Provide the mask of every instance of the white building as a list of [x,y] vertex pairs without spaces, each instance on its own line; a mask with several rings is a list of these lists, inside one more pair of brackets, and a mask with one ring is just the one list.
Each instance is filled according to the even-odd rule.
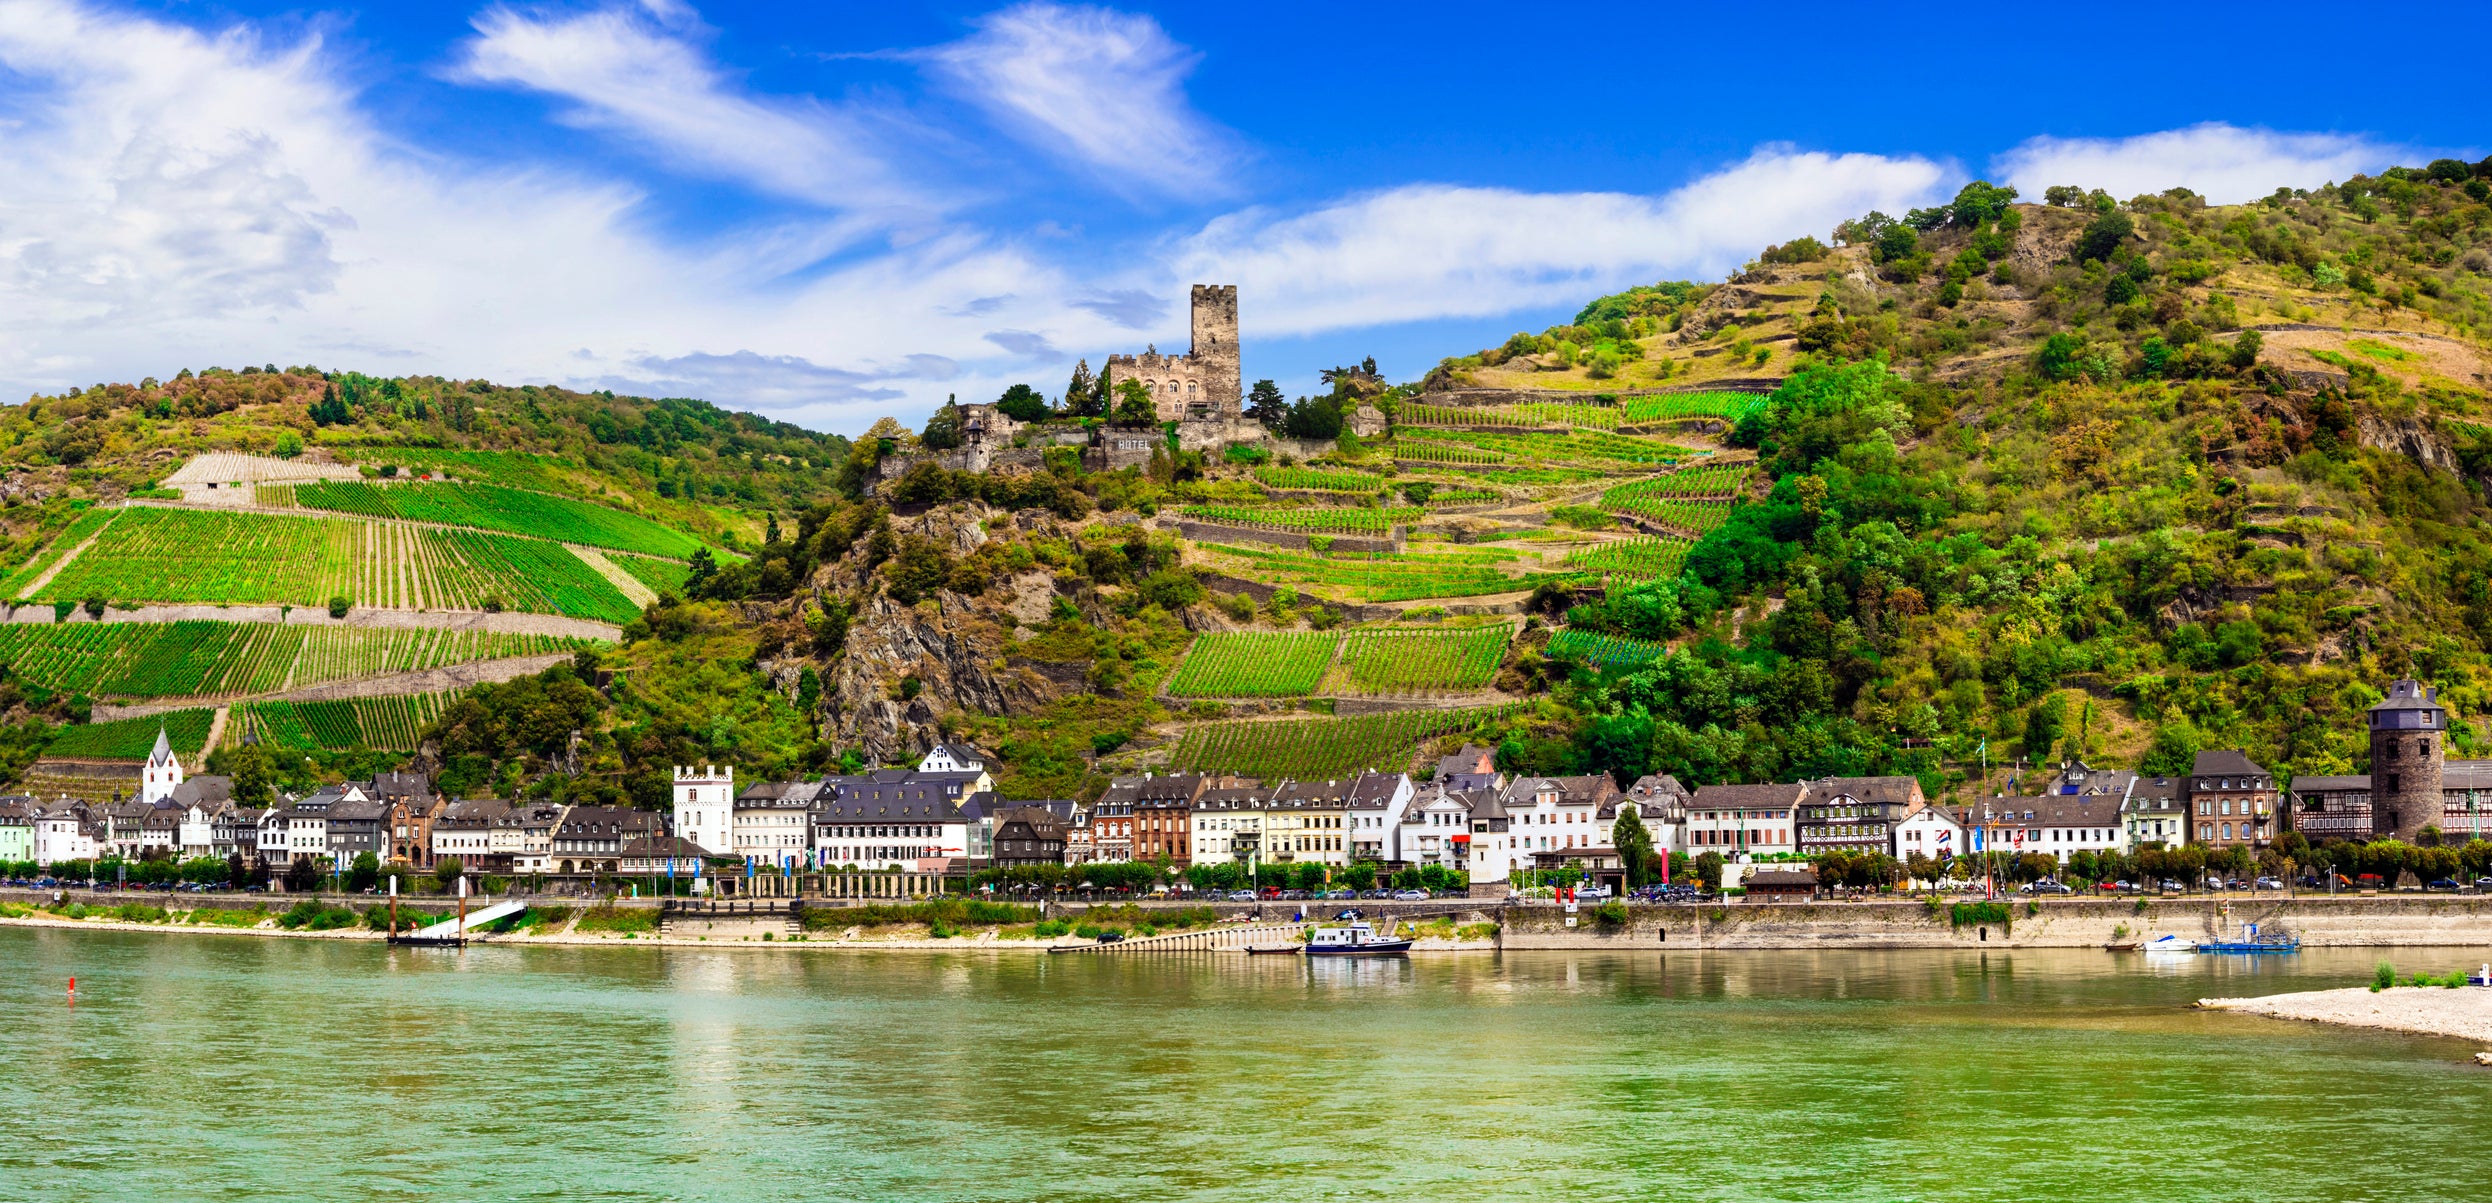
[[[946,743],[938,744],[923,757],[917,766],[917,771],[929,773],[962,773],[987,774],[988,766],[984,755],[968,745]],[[991,778],[982,783],[976,793],[993,789]]]
[[168,798],[184,780],[183,768],[171,748],[166,730],[160,726],[159,734],[152,751],[142,771],[142,786],[138,801],[152,806]]
[[54,803],[36,806],[30,810],[34,859],[39,866],[47,866],[68,861],[94,860],[98,854],[97,842],[72,800],[64,798]]
[[1532,868],[1536,854],[1576,848],[1607,847],[1611,844],[1610,829],[1601,822],[1602,811],[1613,808],[1620,791],[1605,773],[1571,777],[1521,777],[1508,784],[1500,799],[1508,824],[1511,869]]
[[[967,772],[926,773],[886,770],[860,777],[831,778],[814,788],[801,812],[809,824],[808,836],[813,864],[824,869],[880,870],[898,866],[910,871],[943,871],[952,860],[987,856],[992,833],[982,827],[998,809],[991,794],[967,792],[981,775]],[[751,830],[764,835],[775,833],[775,827],[757,823]]]
[[1399,836],[1403,816],[1416,791],[1408,774],[1399,773],[1389,774],[1370,772],[1352,781],[1349,797],[1349,835],[1351,860],[1390,862],[1399,860]]
[[1795,812],[1808,787],[1798,784],[1725,784],[1700,787],[1689,801],[1687,811],[1687,851],[1691,854],[1717,853],[1727,858],[1743,853],[1762,855],[1796,853]]
[[812,810],[825,786],[819,782],[760,782],[737,795],[733,819],[733,854],[759,864],[775,865],[791,870],[805,866],[814,841]]
[[698,769],[679,765],[674,768],[673,797],[674,832],[714,856],[735,855],[735,793],[732,767],[704,766]]
[[1894,829],[1894,843],[1890,854],[1897,860],[1908,864],[1915,854],[1943,864],[1968,848],[1962,827],[1945,807],[1924,802],[1910,809]]
[[2065,865],[2074,851],[2125,852],[2129,846],[2121,815],[2122,798],[2109,794],[2080,796],[1994,797],[1957,811],[1957,824],[1968,833],[1971,853],[2049,854]]
[[1260,784],[1209,788],[1197,797],[1189,813],[1191,861],[1196,864],[1259,864],[1264,858],[1264,837],[1275,791]]
[[[1416,866],[1438,865],[1450,870],[1482,871],[1483,867],[1474,863],[1473,852],[1479,838],[1474,833],[1474,821],[1485,808],[1493,810],[1497,802],[1495,790],[1454,790],[1432,782],[1425,791],[1418,792],[1406,807],[1397,840],[1400,863]],[[1485,880],[1504,880],[1502,871],[1492,866],[1486,869],[1493,875]]]

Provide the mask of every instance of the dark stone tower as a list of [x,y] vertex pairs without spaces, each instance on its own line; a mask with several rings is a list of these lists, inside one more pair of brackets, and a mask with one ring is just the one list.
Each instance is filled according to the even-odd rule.
[[2443,817],[2442,783],[2448,715],[2436,700],[2436,689],[2413,680],[2399,680],[2391,683],[2385,699],[2369,709],[2373,835],[2412,841],[2423,827],[2441,824]]
[[1239,324],[1236,285],[1194,285],[1191,290],[1192,338],[1190,356],[1199,366],[1205,394],[1212,416],[1235,419],[1242,411],[1242,362],[1238,346]]

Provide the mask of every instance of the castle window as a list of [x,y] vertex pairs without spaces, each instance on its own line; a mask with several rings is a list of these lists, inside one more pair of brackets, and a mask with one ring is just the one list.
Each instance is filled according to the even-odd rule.
[[2427,757],[2431,754],[2431,747],[2429,739],[2417,740],[2417,754],[2422,756]]

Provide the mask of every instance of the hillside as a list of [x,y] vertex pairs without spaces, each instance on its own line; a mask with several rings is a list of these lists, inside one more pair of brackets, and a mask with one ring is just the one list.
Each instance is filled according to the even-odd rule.
[[927,453],[960,442],[958,410],[915,435],[887,421],[854,443],[689,403],[303,369],[214,372],[86,390],[1,411],[11,599],[68,621],[0,630],[18,766],[61,720],[164,709],[218,712],[216,763],[280,781],[416,758],[456,790],[661,802],[670,763],[730,762],[749,777],[900,760],[945,737],[997,751],[1013,796],[1093,795],[1114,772],[1197,767],[1303,777],[1418,764],[1461,739],[1488,741],[1515,771],[1674,772],[1686,783],[1908,771],[1939,792],[2005,787],[2013,765],[2070,758],[2170,771],[2201,746],[2239,746],[2281,774],[2361,770],[2358,711],[2391,675],[2424,673],[2470,721],[2486,711],[2492,607],[2484,488],[2492,476],[2491,165],[2441,164],[2239,206],[2053,188],[2040,204],[1979,182],[1940,209],[1862,218],[1771,249],[1721,284],[1667,282],[1589,301],[1573,322],[1454,358],[1401,386],[1360,365],[1294,406],[1259,388],[1272,438],[1204,453],[1161,446],[1115,472],[1059,441],[1111,407],[1078,377],[1067,405],[1016,389],[1013,466],[949,472]]

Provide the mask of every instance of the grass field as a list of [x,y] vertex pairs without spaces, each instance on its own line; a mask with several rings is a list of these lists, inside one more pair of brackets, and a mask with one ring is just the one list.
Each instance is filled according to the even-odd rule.
[[394,518],[469,527],[658,556],[688,558],[702,546],[695,538],[638,516],[577,500],[490,484],[440,483],[382,484],[326,481],[262,486],[256,491],[262,503],[383,518]]
[[509,609],[622,623],[640,611],[598,572],[557,543],[504,535],[335,519],[142,507],[130,509],[38,594],[41,600],[77,601],[96,596],[117,602],[184,602],[321,606],[339,595],[367,607],[452,610]]
[[1494,708],[1454,710],[1407,710],[1375,715],[1213,723],[1186,728],[1171,757],[1170,770],[1228,772],[1260,778],[1339,778],[1369,769],[1391,772],[1407,769],[1421,746],[1437,736],[1468,730],[1499,712]]
[[1344,640],[1338,680],[1349,691],[1379,694],[1406,694],[1477,690],[1492,681],[1513,633],[1513,627],[1503,624],[1467,629],[1414,629],[1392,628],[1351,631]]
[[573,650],[588,645],[588,640],[508,633],[185,621],[176,623],[0,624],[0,661],[16,674],[50,688],[99,696],[155,697],[261,693],[331,681],[481,660]]
[[336,750],[359,747],[380,750],[412,750],[418,746],[421,732],[455,700],[459,691],[318,702],[265,702],[236,708],[232,719],[240,731],[257,735],[263,745],[304,750]]
[[1311,692],[1321,679],[1342,638],[1337,634],[1318,632],[1210,632],[1198,637],[1169,683],[1168,693],[1180,697],[1229,696],[1302,696]]
[[213,709],[196,708],[137,718],[61,728],[44,751],[49,756],[95,759],[144,759],[150,754],[160,728],[164,730],[174,751],[186,758],[203,750],[213,719]]

